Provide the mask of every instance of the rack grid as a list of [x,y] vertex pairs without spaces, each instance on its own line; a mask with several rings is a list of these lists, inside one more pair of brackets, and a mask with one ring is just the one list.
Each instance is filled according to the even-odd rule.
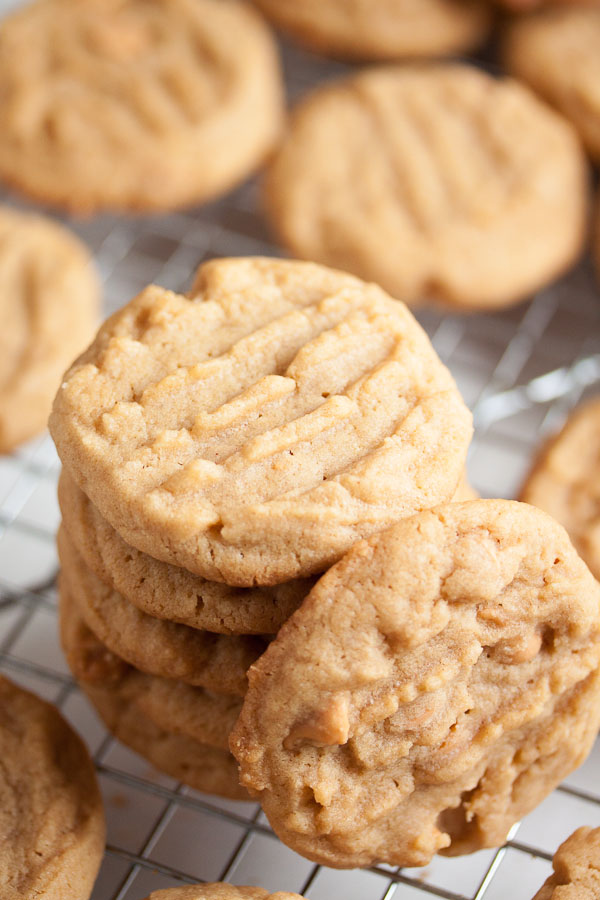
[[[92,900],[139,900],[152,890],[200,881],[224,880],[298,892],[313,900],[424,900],[437,897],[447,900],[529,900],[550,871],[551,856],[560,842],[579,824],[600,825],[600,741],[585,764],[512,832],[506,847],[456,859],[437,858],[424,870],[381,867],[345,873],[314,865],[287,849],[275,838],[257,804],[225,801],[198,793],[161,774],[109,736],[68,673],[57,639],[55,581],[57,562],[54,541],[59,515],[55,494],[59,463],[47,434],[0,460],[0,671],[58,705],[88,743],[100,776],[108,820],[108,848]],[[573,405],[600,389],[600,294],[589,259],[572,273],[525,304],[491,315],[454,316],[426,310],[416,312],[443,360],[449,366],[475,416],[476,430],[469,461],[470,480],[483,496],[514,497],[540,439],[559,425]],[[205,258],[230,255],[277,254],[259,213],[258,185],[252,181],[216,204],[167,216],[143,218],[98,217],[85,222],[68,222],[90,246],[104,281],[106,314],[119,307],[150,281],[178,290],[187,287],[196,266]],[[286,45],[282,48],[291,98],[343,69]],[[0,0],[0,13],[15,5],[14,0]],[[14,205],[15,197],[1,197]]]

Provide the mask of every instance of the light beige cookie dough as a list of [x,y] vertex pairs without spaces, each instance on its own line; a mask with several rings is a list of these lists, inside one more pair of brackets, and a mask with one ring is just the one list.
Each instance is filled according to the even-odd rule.
[[553,860],[554,874],[548,878],[533,900],[597,900],[600,895],[600,828],[580,827],[558,848]]
[[64,464],[95,506],[127,542],[150,555],[213,580],[239,586],[269,585],[322,571],[358,539],[419,510],[451,498],[460,479],[471,434],[471,418],[450,375],[410,312],[375,286],[320,266],[272,259],[219,259],[201,265],[194,288],[187,297],[151,286],[105,323],[93,344],[65,376],[51,416],[51,431]]
[[[148,615],[207,631],[226,634],[274,634],[301,603],[314,583],[314,579],[298,579],[271,587],[236,588],[217,582],[208,581],[181,568],[167,564],[137,550],[123,540],[78,487],[67,471],[63,469],[59,482],[58,494],[64,525],[78,553],[98,578]],[[458,492],[468,489],[462,481]]]
[[248,4],[231,0],[95,0],[78,3],[67,0],[38,0],[8,15],[0,24],[0,105],[3,113],[0,140],[0,178],[36,199],[84,214],[104,209],[163,210],[205,201],[230,189],[259,165],[278,139],[283,119],[282,87],[275,43],[265,24]]
[[103,806],[92,762],[83,743],[54,707],[0,676],[0,894],[4,900],[86,900],[91,893],[104,850],[105,828]]
[[264,889],[256,887],[244,886],[240,887],[223,883],[209,883],[186,887],[175,888],[152,892],[145,900],[304,900],[301,896],[294,893],[282,892],[270,893]]
[[19,444],[44,430],[55,393],[64,370],[91,339],[99,313],[99,285],[87,251],[77,238],[66,229],[49,219],[0,206],[0,453],[8,453]]
[[463,311],[493,309],[521,301],[568,269],[582,252],[586,231],[587,201],[586,162],[573,128],[523,86],[512,80],[495,78],[470,65],[434,65],[372,68],[320,88],[297,105],[288,134],[268,171],[264,196],[267,214],[281,243],[294,255],[351,271],[365,280],[377,282],[393,296],[412,304],[434,302]]
[[314,50],[338,57],[363,60],[382,60],[450,55],[471,49],[484,41],[489,31],[492,17],[489,4],[483,0],[255,0],[256,4],[274,24]]
[[534,14],[516,19],[507,32],[503,50],[504,62],[510,72],[527,83],[543,97],[560,110],[574,125],[593,159],[600,162],[600,5],[594,8],[563,6],[543,10]]
[[141,611],[104,583],[87,568],[75,549],[65,530],[61,528],[58,535],[58,546],[61,565],[61,585],[73,598],[88,627],[111,650],[130,664],[148,673],[182,681],[223,693],[244,694],[247,686],[246,670],[265,649],[267,641],[257,636],[243,635],[224,635],[192,629],[187,626],[155,618]]
[[596,578],[600,580],[600,395],[575,410],[571,415],[560,432],[548,441],[539,454],[521,492],[521,499],[546,511],[565,527],[576,549],[585,561]]
[[600,726],[600,586],[575,552],[563,528],[539,509],[511,501],[481,500],[424,511],[357,545],[319,581],[249,673],[249,688],[230,745],[240,765],[240,782],[259,800],[276,833],[289,846],[310,859],[334,867],[368,866],[377,861],[403,866],[427,865],[436,852],[454,855],[503,844],[510,828],[586,758]]

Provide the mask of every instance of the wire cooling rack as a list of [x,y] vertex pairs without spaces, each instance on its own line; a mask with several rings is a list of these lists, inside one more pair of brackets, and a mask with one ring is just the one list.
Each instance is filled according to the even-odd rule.
[[[0,671],[58,705],[87,741],[96,763],[105,800],[108,823],[108,846],[93,900],[139,900],[152,890],[204,880],[225,880],[302,893],[312,900],[421,900],[437,896],[449,900],[529,900],[550,871],[550,858],[560,842],[579,824],[600,825],[600,742],[587,763],[514,830],[506,847],[456,859],[437,859],[424,869],[397,870],[384,866],[343,873],[314,865],[287,849],[275,838],[257,804],[224,801],[198,793],[153,770],[148,763],[109,736],[71,678],[57,642],[55,580],[57,563],[54,540],[59,517],[55,494],[59,463],[48,435],[0,459]],[[526,304],[498,314],[457,317],[430,312],[418,313],[442,359],[449,365],[475,415],[476,433],[468,465],[472,483],[485,496],[514,497],[539,439],[559,425],[567,413],[584,396],[600,389],[600,294],[588,260],[573,273]],[[258,212],[257,187],[251,182],[219,203],[200,209],[158,218],[120,219],[103,216],[83,223],[69,223],[91,247],[105,283],[107,313],[121,306],[150,281],[175,289],[186,288],[199,261],[217,255],[276,254]],[[285,46],[286,75],[292,97],[340,68]],[[0,12],[15,3],[0,0]]]

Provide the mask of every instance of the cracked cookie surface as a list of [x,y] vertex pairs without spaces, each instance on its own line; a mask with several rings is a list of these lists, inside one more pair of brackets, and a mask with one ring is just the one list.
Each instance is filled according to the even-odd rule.
[[21,900],[34,897],[42,900],[86,900],[90,895],[104,849],[105,828],[103,806],[92,762],[81,740],[54,707],[0,676],[0,883],[2,900]]
[[600,580],[600,396],[584,404],[573,412],[559,433],[549,440],[540,453],[526,481],[521,494],[521,499],[546,511],[565,527],[575,547],[596,578]]
[[105,323],[95,341],[66,374],[51,415],[51,431],[65,466],[100,512],[128,543],[159,559],[188,569],[208,579],[238,586],[276,583],[322,571],[359,539],[415,512],[451,499],[459,482],[472,430],[470,416],[451,377],[410,312],[375,286],[313,264],[255,258],[212,261],[201,266],[193,289],[187,297],[151,286]]
[[85,214],[102,209],[160,210],[204,201],[225,192],[258,166],[277,140],[283,121],[282,88],[275,44],[269,31],[251,6],[234,0],[92,0],[75,4],[69,0],[38,0],[5,17],[0,25],[0,105],[4,114],[0,146],[0,177],[37,199]]
[[99,285],[86,249],[76,236],[50,219],[0,206],[0,367],[0,452],[5,453],[45,428],[55,392],[65,369],[92,338],[99,311]]
[[230,745],[240,765],[241,783],[260,801],[276,833],[289,846],[314,861],[336,867],[367,866],[377,861],[404,866],[426,865],[437,851],[453,855],[502,844],[511,826],[540,802],[588,753],[600,725],[600,586],[575,552],[563,528],[539,509],[511,501],[479,500],[425,511],[357,544],[316,586],[249,673],[249,688]]
[[465,51],[480,44],[488,33],[491,22],[489,5],[479,0],[368,0],[258,0],[254,0],[256,4],[274,24],[317,51],[345,58],[379,60],[437,56]]
[[[350,271],[360,277],[377,282],[393,296],[410,304],[431,301],[459,309],[496,308],[522,300],[567,269],[583,250],[587,223],[587,171],[583,151],[571,126],[525,87],[510,79],[496,79],[472,66],[452,64],[373,68],[322,87],[300,102],[292,116],[289,132],[268,171],[265,186],[266,209],[282,245],[297,256]],[[537,239],[523,242],[523,234],[535,235]]]

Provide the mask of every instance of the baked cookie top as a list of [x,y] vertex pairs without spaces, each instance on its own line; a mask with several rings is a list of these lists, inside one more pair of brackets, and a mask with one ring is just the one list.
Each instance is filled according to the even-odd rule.
[[4,900],[22,900],[26,898],[60,898],[64,900],[88,900],[104,850],[105,823],[102,802],[92,762],[83,743],[54,707],[0,676],[0,835],[0,894]]
[[489,30],[491,17],[489,5],[481,0],[255,0],[256,5],[277,25],[308,46],[323,53],[345,58],[379,60],[437,56],[465,51],[483,42]]
[[511,826],[545,797],[589,752],[600,723],[600,586],[574,551],[563,528],[538,509],[510,501],[481,500],[424,511],[357,545],[319,582],[249,673],[249,689],[229,745],[240,764],[241,782],[259,800],[279,838],[307,858],[335,867],[367,866],[377,860],[400,866],[426,865],[437,851],[456,854],[502,844]]
[[222,883],[213,883],[179,888],[175,888],[152,892],[145,900],[304,900],[299,894],[283,892],[270,893],[262,888],[247,886],[238,886]]
[[600,162],[600,8],[562,7],[544,9],[537,13],[516,18],[507,33],[503,50],[504,62],[510,71],[525,81],[558,109],[573,123],[593,158]]
[[279,135],[283,116],[282,89],[275,45],[269,30],[250,6],[236,0],[91,0],[77,4],[67,0],[38,0],[6,17],[0,25],[0,104],[4,113],[0,146],[0,177],[36,198],[83,214],[106,208],[143,210],[162,209],[203,201],[224,192],[249,174],[262,160]]
[[580,406],[573,412],[559,433],[547,442],[536,460],[523,488],[521,499],[548,512],[565,527],[575,547],[597,579],[600,579],[600,396]]
[[[273,587],[235,588],[219,582],[208,581],[181,568],[159,561],[127,544],[92,504],[67,471],[63,470],[60,477],[58,493],[64,526],[74,546],[88,567],[102,580],[131,603],[147,614],[198,629],[225,634],[274,634],[298,607],[314,583],[314,579],[296,579]],[[461,494],[469,489],[462,480],[458,489]]]
[[[454,63],[369,69],[318,89],[297,106],[287,135],[268,172],[265,188],[267,210],[280,241],[295,255],[345,269],[377,283],[394,296],[413,304],[427,299],[461,309],[500,307],[523,299],[566,269],[581,251],[585,235],[587,198],[586,167],[582,151],[573,129],[526,88],[509,79],[496,79],[474,67]],[[524,242],[523,233],[536,238]]]
[[0,206],[0,391],[0,452],[7,452],[45,428],[52,401],[64,370],[92,337],[99,311],[99,285],[87,250],[73,234],[49,219]]
[[313,264],[257,258],[214,260],[200,267],[194,288],[187,297],[151,286],[105,323],[95,341],[67,373],[55,401],[50,427],[64,464],[99,511],[128,543],[159,559],[186,568],[208,579],[240,586],[278,583],[324,570],[360,537],[452,496],[460,478],[471,433],[471,418],[451,377],[410,312],[375,286]]
[[103,582],[88,569],[74,547],[65,529],[61,527],[58,534],[58,546],[61,565],[61,586],[73,599],[86,624],[109,649],[133,666],[148,673],[202,687],[221,693],[244,696],[247,686],[246,671],[267,646],[267,639],[248,635],[225,635],[192,629],[187,626],[152,617],[140,610]]
[[106,647],[87,626],[73,597],[63,586],[60,598],[60,629],[62,646],[72,673],[82,686],[102,687],[109,690],[115,702],[150,721],[161,730],[186,737],[215,748],[228,751],[228,736],[239,714],[241,698],[231,695],[214,693],[176,680],[147,674],[129,665]]
[[545,883],[533,900],[596,900],[600,895],[600,828],[580,827],[558,848],[553,860],[554,873]]

